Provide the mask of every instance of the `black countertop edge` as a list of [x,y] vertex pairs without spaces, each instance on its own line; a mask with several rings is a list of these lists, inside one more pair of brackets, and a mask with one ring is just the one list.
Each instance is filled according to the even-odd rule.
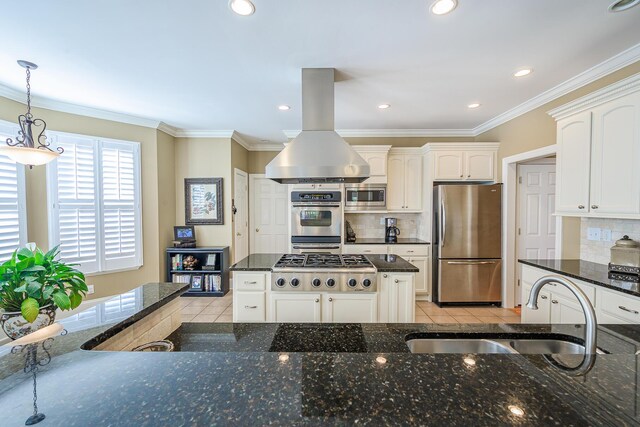
[[[400,256],[394,255],[365,255],[376,268],[378,272],[397,272],[418,273],[419,269]],[[252,254],[230,267],[230,271],[263,271],[267,272],[272,271],[273,266],[283,254]]]
[[162,298],[123,320],[102,332],[80,346],[81,350],[91,350],[103,342],[119,333],[132,325],[180,296],[190,288],[190,284],[176,284],[170,283],[175,286],[175,290]]
[[400,238],[395,242],[386,242],[384,238],[356,238],[356,241],[351,242],[345,241],[344,244],[347,245],[371,244],[374,245],[427,245],[431,243],[420,239],[414,238]]
[[634,296],[640,298],[640,284],[611,279],[607,276],[609,271],[607,265],[576,259],[518,259],[520,263],[552,272],[583,281],[591,284]]

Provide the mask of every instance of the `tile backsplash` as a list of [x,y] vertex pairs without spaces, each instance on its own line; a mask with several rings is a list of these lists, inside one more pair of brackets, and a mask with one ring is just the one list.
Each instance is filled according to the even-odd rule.
[[[610,259],[610,248],[614,245],[616,240],[620,239],[624,235],[628,235],[632,240],[640,241],[640,220],[613,219],[599,218],[582,218],[580,230],[580,258],[584,260],[604,264],[608,264]],[[588,228],[601,229],[600,240],[588,240]],[[611,230],[611,240],[604,240],[607,236],[602,230]]]
[[351,214],[345,213],[345,218],[351,225],[358,238],[384,238],[385,234],[385,230],[384,221],[381,225],[381,220],[387,217],[394,217],[398,219],[397,227],[401,230],[400,238],[419,238],[423,235],[422,224],[422,218],[420,214],[365,214],[361,213],[355,214]]

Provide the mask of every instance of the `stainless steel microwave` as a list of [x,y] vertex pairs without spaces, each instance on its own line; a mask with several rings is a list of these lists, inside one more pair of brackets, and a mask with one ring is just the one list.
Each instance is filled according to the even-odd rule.
[[345,186],[345,211],[376,210],[386,210],[386,194],[387,188],[385,184],[349,184]]

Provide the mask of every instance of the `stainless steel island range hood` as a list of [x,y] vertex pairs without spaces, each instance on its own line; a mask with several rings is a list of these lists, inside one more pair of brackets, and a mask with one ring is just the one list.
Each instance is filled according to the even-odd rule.
[[368,163],[343,139],[334,131],[334,68],[310,68],[302,70],[302,109],[303,125],[301,133],[278,154],[266,167],[266,177],[280,183],[288,184],[307,183],[359,183],[369,178],[370,170]]

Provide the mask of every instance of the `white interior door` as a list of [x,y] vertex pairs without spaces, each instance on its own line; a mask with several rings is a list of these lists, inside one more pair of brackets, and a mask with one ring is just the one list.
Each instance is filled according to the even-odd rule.
[[261,175],[253,174],[250,177],[250,192],[251,196],[250,203],[250,227],[251,231],[250,248],[250,253],[288,253],[289,219],[288,196],[288,186],[284,184],[279,184]]
[[247,173],[238,169],[234,169],[234,205],[235,209],[233,225],[234,240],[234,262],[240,261],[249,255],[249,215],[248,192],[248,177]]
[[[556,164],[540,164],[538,165],[519,165],[518,208],[518,237],[517,241],[518,253],[518,258],[523,259],[531,258],[536,259],[555,259],[556,219],[552,216],[555,211],[556,176]],[[515,305],[521,304],[521,289],[517,288],[515,295]]]

